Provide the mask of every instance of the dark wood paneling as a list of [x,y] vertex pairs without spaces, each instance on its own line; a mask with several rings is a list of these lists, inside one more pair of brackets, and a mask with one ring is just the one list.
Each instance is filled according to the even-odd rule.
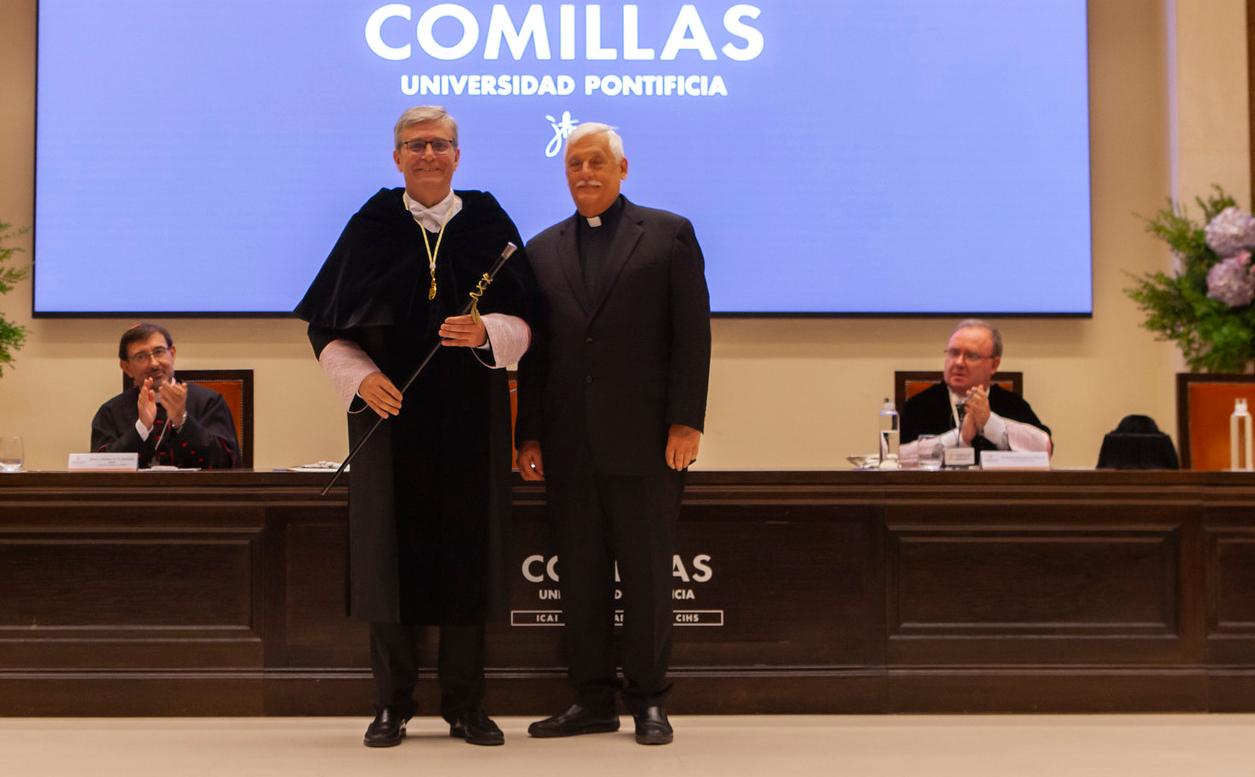
[[1193,504],[1105,504],[1062,497],[1054,505],[1035,498],[1023,502],[1009,493],[999,505],[973,501],[890,507],[887,520],[889,539],[886,597],[890,665],[982,664],[989,665],[1189,663],[1197,659],[1200,641],[1197,631],[1200,565],[1191,549],[1201,511]]
[[345,521],[328,522],[320,520],[288,522],[284,529],[284,575],[286,594],[283,606],[286,654],[285,665],[301,667],[312,666],[367,666],[369,661],[368,630],[365,624],[346,618],[346,589],[343,583],[346,570],[347,537]]
[[184,669],[176,672],[91,672],[31,673],[6,671],[0,674],[0,697],[5,715],[42,716],[195,716],[264,715],[263,681],[258,673],[215,673],[195,672]]
[[[950,473],[715,473],[692,473],[682,515],[673,599],[678,618],[673,655],[675,712],[883,712],[1193,710],[1255,710],[1255,478],[1241,473],[1160,472]],[[123,474],[119,475],[32,473],[0,477],[0,714],[369,714],[371,690],[365,627],[344,618],[345,487],[318,498],[325,476],[273,473]],[[560,627],[500,625],[489,629],[488,705],[496,714],[550,714],[568,701]],[[560,612],[545,529],[543,488],[521,483],[516,486],[511,610]],[[435,709],[438,694],[431,671],[436,633],[423,634],[424,672],[418,691],[420,709]]]
[[25,534],[0,534],[0,590],[5,591],[5,606],[0,612],[0,633],[16,630],[46,634],[85,630],[140,633],[172,629],[251,630],[253,624],[251,550],[250,538],[119,535],[85,533],[47,537]]
[[[712,505],[695,505],[687,508],[679,530],[677,559],[673,567],[673,606],[678,623],[672,663],[676,668],[718,665],[857,665],[879,662],[882,649],[879,565],[866,562],[879,556],[878,512],[864,508],[797,507],[775,513]],[[532,510],[516,520],[511,609],[514,624],[536,623],[528,618],[539,612],[561,618],[558,584],[550,575],[552,557],[541,514]],[[490,656],[509,656],[510,665],[562,666],[559,626],[518,625],[493,646]],[[560,576],[560,560],[551,567]]]
[[250,667],[258,665],[263,650],[260,536],[265,521],[264,510],[252,504],[233,509],[224,505],[146,502],[126,497],[91,501],[62,500],[59,492],[49,501],[0,500],[0,665],[13,671],[68,668],[87,670]]
[[1209,636],[1238,636],[1255,638],[1255,529],[1208,532],[1209,560],[1214,582],[1209,591]]
[[890,637],[1133,635],[1177,636],[1177,537],[1174,531],[1121,532],[1097,530],[986,529],[958,527],[946,530],[892,531],[893,550],[890,562],[894,584],[890,589]]
[[1206,660],[1210,663],[1232,669],[1255,666],[1255,575],[1252,571],[1255,560],[1255,512],[1250,502],[1242,503],[1230,499],[1212,498],[1207,506],[1201,542],[1204,555]]

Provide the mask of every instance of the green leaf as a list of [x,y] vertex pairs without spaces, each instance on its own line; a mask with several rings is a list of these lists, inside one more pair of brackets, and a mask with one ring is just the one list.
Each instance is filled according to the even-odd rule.
[[[0,294],[9,293],[15,285],[26,277],[29,271],[27,266],[16,267],[4,265],[12,260],[15,255],[23,250],[8,243],[11,239],[26,232],[26,229],[14,231],[8,224],[0,222]],[[13,364],[13,353],[25,343],[27,332],[25,328],[10,321],[0,313],[0,376],[2,376],[4,366]]]

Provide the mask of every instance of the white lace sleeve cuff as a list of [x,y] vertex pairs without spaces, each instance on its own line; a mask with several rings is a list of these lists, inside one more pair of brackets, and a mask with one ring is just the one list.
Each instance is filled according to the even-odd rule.
[[318,360],[324,372],[328,377],[337,396],[347,411],[357,394],[357,390],[364,378],[371,373],[378,371],[378,367],[360,346],[350,340],[338,339],[328,344],[322,351]]
[[531,332],[527,323],[519,317],[498,313],[489,313],[481,316],[486,330],[493,358],[493,364],[485,361],[478,350],[472,348],[472,352],[481,363],[490,368],[499,369],[517,363],[526,352],[530,344]]
[[1052,442],[1048,434],[1036,426],[1007,419],[1005,422],[1010,451],[1027,451],[1052,453]]

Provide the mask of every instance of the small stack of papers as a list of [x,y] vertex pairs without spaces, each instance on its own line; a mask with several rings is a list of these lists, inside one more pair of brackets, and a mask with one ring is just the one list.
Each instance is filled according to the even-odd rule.
[[340,462],[336,461],[317,461],[311,463],[294,466],[281,471],[306,472],[336,472],[340,466]]

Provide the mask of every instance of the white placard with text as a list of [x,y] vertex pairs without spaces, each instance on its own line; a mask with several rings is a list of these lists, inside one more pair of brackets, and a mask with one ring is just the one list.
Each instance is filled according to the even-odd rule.
[[138,471],[138,453],[133,452],[129,453],[69,453],[68,466],[69,471],[102,471],[131,472]]

